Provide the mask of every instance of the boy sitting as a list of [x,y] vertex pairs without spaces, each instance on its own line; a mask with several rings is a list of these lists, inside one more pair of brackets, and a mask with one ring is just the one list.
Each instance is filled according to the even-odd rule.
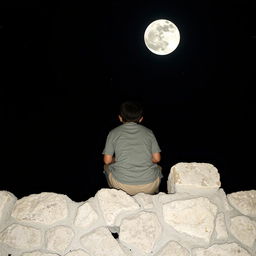
[[109,132],[103,152],[104,168],[104,172],[106,176],[109,187],[123,190],[130,195],[134,195],[140,192],[150,194],[154,194],[159,192],[159,187],[162,176],[161,168],[157,163],[161,160],[160,149],[157,141],[152,131],[139,123],[141,123],[143,119],[143,111],[142,106],[138,103],[130,101],[127,101],[121,104],[119,120],[123,123]]

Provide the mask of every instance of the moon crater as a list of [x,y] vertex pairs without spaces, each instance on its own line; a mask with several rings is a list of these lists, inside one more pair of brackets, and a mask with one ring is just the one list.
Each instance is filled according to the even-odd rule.
[[180,34],[178,29],[175,24],[168,20],[162,19],[158,19],[160,20],[156,20],[149,24],[145,31],[144,36],[144,41],[148,49],[155,54],[160,55],[165,55],[170,53],[174,51],[177,47],[180,41]]

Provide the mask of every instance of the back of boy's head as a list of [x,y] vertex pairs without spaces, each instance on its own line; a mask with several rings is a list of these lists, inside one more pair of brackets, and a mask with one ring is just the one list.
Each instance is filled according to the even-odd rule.
[[142,105],[138,102],[132,101],[126,101],[122,103],[120,107],[120,116],[121,116],[123,121],[126,122],[139,122],[140,119],[143,115],[143,109]]

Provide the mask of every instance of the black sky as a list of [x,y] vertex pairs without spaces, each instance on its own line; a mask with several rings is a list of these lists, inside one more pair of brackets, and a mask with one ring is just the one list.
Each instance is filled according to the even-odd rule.
[[[21,3],[0,9],[1,61],[1,100],[3,104],[1,115],[3,129],[1,147],[2,148],[0,190],[7,190],[20,197],[34,193],[49,191],[66,194],[75,201],[85,200],[94,195],[101,187],[107,187],[102,171],[102,152],[108,131],[119,124],[117,118],[119,104],[126,99],[141,100],[145,108],[145,125],[154,131],[162,150],[162,163],[164,175],[161,186],[161,191],[166,192],[166,183],[170,168],[177,162],[208,162],[213,164],[219,169],[223,189],[228,193],[244,190],[255,189],[254,171],[255,173],[255,101],[253,89],[255,73],[255,29],[254,22],[255,4],[251,1],[133,1],[109,1],[79,4],[74,7],[61,1],[46,7],[38,1],[26,5]],[[148,23],[161,18],[170,19],[180,30],[181,40],[177,49],[169,55],[158,56],[150,52],[144,44],[143,35]]]

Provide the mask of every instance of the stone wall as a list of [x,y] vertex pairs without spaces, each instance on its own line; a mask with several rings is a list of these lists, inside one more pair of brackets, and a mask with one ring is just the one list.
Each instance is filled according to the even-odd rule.
[[213,165],[205,163],[179,163],[172,167],[167,183],[168,193],[160,193],[156,195],[138,194],[132,197],[120,190],[103,188],[97,192],[95,196],[83,202],[75,202],[65,195],[56,193],[44,192],[17,199],[10,191],[0,191],[0,256],[122,256],[250,256],[256,256],[256,190],[242,191],[226,194],[220,186],[218,171]]

